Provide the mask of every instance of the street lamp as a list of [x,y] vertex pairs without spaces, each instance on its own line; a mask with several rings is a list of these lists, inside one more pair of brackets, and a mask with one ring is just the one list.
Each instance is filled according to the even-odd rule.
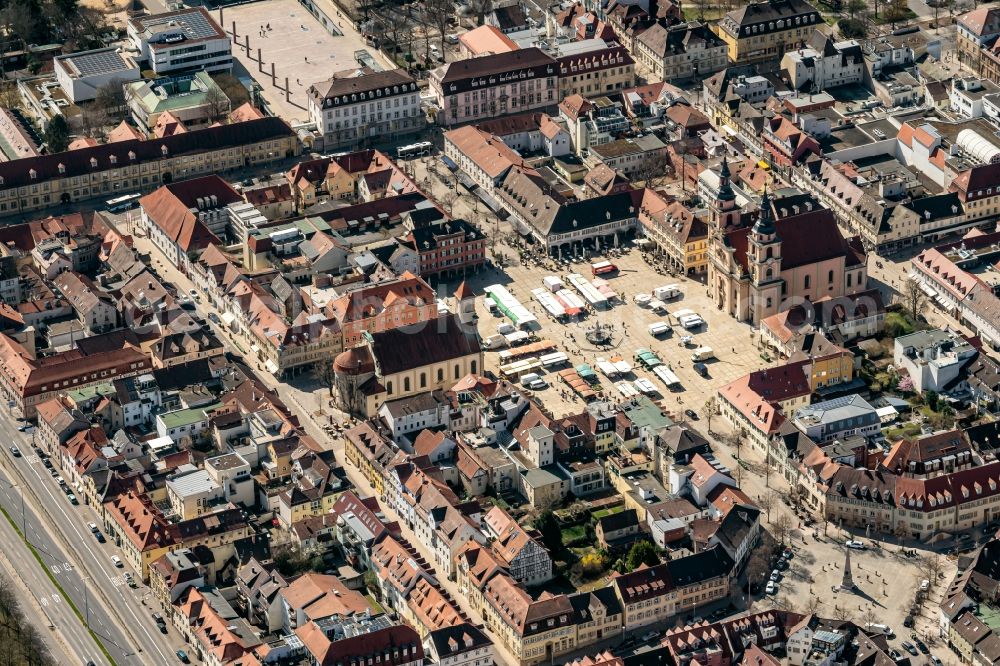
[[89,622],[89,589],[87,583],[92,577],[87,576],[82,578],[82,582],[84,594],[85,608],[85,624],[88,629],[90,629]]

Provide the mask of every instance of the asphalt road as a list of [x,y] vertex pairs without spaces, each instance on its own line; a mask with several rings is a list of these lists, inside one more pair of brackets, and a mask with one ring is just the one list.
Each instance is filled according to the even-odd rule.
[[[107,663],[98,645],[58,590],[34,558],[28,547],[5,518],[0,518],[0,541],[3,549],[2,564],[9,578],[19,580],[20,586],[29,596],[27,600],[22,599],[22,610],[51,647],[53,658],[60,662],[63,655],[74,657],[81,665],[90,661],[102,665]],[[16,489],[11,487],[7,475],[0,475],[0,502],[9,513],[12,506],[19,506],[19,499]],[[37,539],[33,522],[29,530],[30,538]]]
[[[114,567],[110,557],[121,552],[109,541],[100,545],[87,527],[88,522],[101,522],[90,507],[72,505],[32,449],[30,436],[17,432],[15,423],[7,413],[0,416],[0,437],[3,441],[16,443],[23,455],[16,459],[6,447],[1,453],[5,475],[0,477],[0,502],[15,521],[22,521],[20,491],[25,488],[23,522],[29,539],[68,595],[89,620],[90,625],[117,664],[165,664],[177,661],[173,653],[183,644],[174,630],[167,635],[161,634],[151,617],[154,601],[144,598],[149,592],[147,587],[129,588],[121,575],[127,570]],[[52,601],[49,607],[54,607],[59,601]]]
[[[6,519],[0,519],[0,534],[3,540],[3,550],[11,562],[15,563],[22,580],[37,600],[55,631],[60,633],[64,643],[80,660],[81,665],[92,659],[95,664],[109,664],[102,652],[73,610]],[[9,451],[5,451],[4,473],[0,475],[0,504],[27,534],[29,540],[64,590],[83,613],[86,606],[80,573],[47,531],[33,509],[31,500],[26,497],[23,518],[21,513],[20,486],[11,483]],[[117,649],[114,643],[126,644],[122,636],[107,632],[105,628],[114,627],[103,610],[95,605],[89,608],[89,616],[95,631],[99,636],[104,632],[103,643],[117,663],[128,652]]]

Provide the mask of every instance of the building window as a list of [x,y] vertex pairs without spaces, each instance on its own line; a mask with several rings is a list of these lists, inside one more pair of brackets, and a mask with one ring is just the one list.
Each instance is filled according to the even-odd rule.
[[810,289],[810,275],[809,277],[808,275],[804,277],[804,288],[808,289],[809,287]]

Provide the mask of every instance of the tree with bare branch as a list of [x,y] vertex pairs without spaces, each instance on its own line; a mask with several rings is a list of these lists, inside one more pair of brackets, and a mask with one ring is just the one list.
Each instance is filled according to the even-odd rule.
[[908,277],[904,282],[901,296],[904,306],[915,323],[928,305],[928,295],[923,291],[921,283],[912,277]]
[[920,559],[919,566],[920,571],[926,580],[928,580],[931,586],[935,585],[941,572],[943,569],[943,565],[939,556],[935,553],[927,553]]
[[864,611],[861,616],[862,628],[866,629],[879,622],[880,618],[869,605]]
[[113,79],[108,83],[98,88],[93,102],[102,112],[104,116],[113,122],[119,122],[129,117],[128,98],[125,91],[126,84],[121,79]]
[[493,9],[495,5],[494,0],[469,0],[468,6],[476,20],[477,27],[484,24],[485,18]]
[[778,494],[772,490],[768,490],[757,499],[756,503],[761,509],[765,511],[766,521],[770,523],[770,515],[771,511],[775,506],[778,500]]
[[836,604],[832,612],[832,616],[837,620],[843,622],[848,622],[853,620],[855,614],[853,610],[844,605]]
[[440,44],[440,51],[442,55],[445,53],[445,38],[452,21],[455,18],[456,8],[454,0],[424,0],[424,10],[427,16],[429,23],[437,30]]
[[810,594],[807,598],[804,604],[805,613],[810,615],[818,613],[823,604],[822,599],[817,594]]
[[770,529],[773,536],[780,544],[785,545],[793,529],[792,521],[786,513],[779,513],[770,524]]
[[755,548],[747,564],[746,572],[748,584],[752,586],[758,586],[763,584],[770,570],[770,564],[767,556],[763,548]]
[[712,418],[716,415],[718,404],[715,395],[712,395],[705,401],[703,409],[703,416],[706,418],[708,434],[713,435],[712,426]]
[[204,102],[207,115],[211,123],[218,122],[230,112],[230,101],[222,90],[216,86],[212,86],[206,92]]

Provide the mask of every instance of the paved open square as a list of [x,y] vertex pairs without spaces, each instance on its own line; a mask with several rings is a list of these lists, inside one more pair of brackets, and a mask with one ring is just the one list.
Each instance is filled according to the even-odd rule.
[[[889,640],[890,646],[904,654],[903,641],[913,641],[912,633],[921,638],[944,663],[958,663],[956,656],[940,644],[937,627],[938,607],[948,582],[955,575],[956,559],[937,555],[940,570],[939,579],[933,584],[929,584],[924,602],[920,605],[914,628],[906,628],[903,622],[914,600],[915,594],[926,574],[922,560],[928,555],[908,556],[896,545],[879,546],[870,539],[860,538],[867,548],[851,551],[852,580],[855,586],[853,590],[842,589],[846,551],[845,540],[857,537],[829,525],[826,537],[820,524],[814,533],[811,529],[794,530],[791,537],[795,554],[788,569],[780,573],[777,594],[764,596],[755,603],[759,605],[814,611],[824,617],[852,620],[861,625],[871,622],[887,625],[896,635]],[[920,655],[910,661],[914,664],[930,663],[926,656]]]
[[[505,273],[490,271],[478,275],[470,282],[479,294],[488,284],[501,283],[538,318],[539,328],[534,332],[540,340],[550,341],[569,356],[571,365],[586,363],[596,368],[597,360],[620,356],[633,365],[633,371],[613,380],[601,375],[603,395],[614,402],[627,397],[616,388],[615,383],[643,378],[650,380],[660,393],[653,396],[678,420],[686,420],[682,412],[689,408],[700,414],[708,397],[723,385],[766,364],[753,342],[752,331],[748,325],[735,322],[717,309],[707,295],[705,285],[696,279],[657,273],[643,259],[639,250],[633,249],[611,259],[620,270],[606,281],[619,297],[609,309],[592,311],[583,318],[564,324],[552,319],[533,297],[531,291],[542,287],[545,276],[554,275],[564,280],[567,273],[578,273],[592,280],[590,262],[584,261],[554,269],[532,263],[506,266]],[[554,369],[544,376],[550,387],[540,392],[544,404],[557,415],[581,411],[584,402],[572,396]],[[641,368],[633,361],[635,350],[645,348],[656,353],[680,379],[680,386],[671,391],[652,373]],[[635,303],[635,296],[672,283],[680,285],[681,295],[667,303],[667,314],[659,313]],[[611,329],[611,345],[598,348],[586,341],[586,332],[598,323]],[[506,319],[496,318],[485,310],[485,300],[480,299],[480,330],[483,337],[491,336]],[[682,328],[673,313],[687,309],[699,314],[707,324],[693,330]],[[704,378],[695,371],[692,352],[702,346],[712,347],[715,357],[704,361],[708,374]],[[487,367],[499,374],[500,351],[487,352]],[[648,326],[661,321],[670,328],[670,334],[653,337]],[[692,338],[686,345],[680,341],[685,335]]]
[[[383,69],[392,67],[377,50],[367,48],[362,39],[346,19],[339,19],[333,35],[305,6],[294,0],[265,0],[226,8],[213,13],[233,39],[233,57],[260,84],[265,99],[275,114],[290,122],[308,122],[305,91],[313,84],[330,78],[333,73],[358,66],[357,51],[366,51],[368,63],[375,62]],[[335,6],[326,0],[315,0],[324,12],[337,17]],[[238,76],[242,74],[238,66],[234,71]]]

